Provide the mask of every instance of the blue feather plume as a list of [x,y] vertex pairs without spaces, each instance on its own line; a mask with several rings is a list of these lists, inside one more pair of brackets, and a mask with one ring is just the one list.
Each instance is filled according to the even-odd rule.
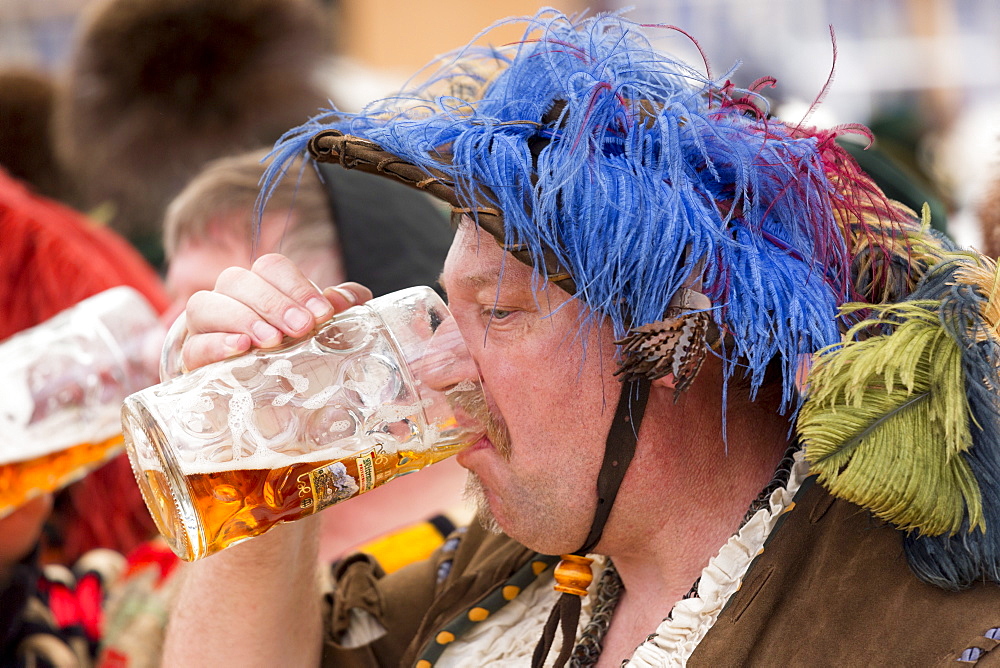
[[331,109],[285,135],[262,182],[265,200],[287,162],[303,153],[311,136],[328,128],[364,138],[407,161],[453,179],[461,201],[472,209],[485,203],[503,210],[507,243],[527,245],[538,268],[547,248],[573,277],[580,298],[610,318],[619,337],[630,327],[660,320],[678,287],[696,285],[713,300],[716,325],[733,341],[722,353],[730,358],[726,370],[747,369],[753,390],[763,381],[765,367],[775,355],[783,360],[786,405],[794,399],[794,365],[800,356],[837,341],[836,306],[852,296],[851,253],[835,212],[837,194],[818,137],[767,118],[765,102],[750,91],[739,91],[653,49],[639,26],[615,14],[577,20],[547,9],[527,21],[523,39],[505,48],[465,47],[425,81],[354,114]]

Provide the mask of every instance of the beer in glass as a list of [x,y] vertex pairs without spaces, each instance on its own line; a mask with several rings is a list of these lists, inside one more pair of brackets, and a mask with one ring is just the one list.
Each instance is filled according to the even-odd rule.
[[445,305],[431,288],[419,287],[393,293],[340,313],[305,338],[208,365],[132,395],[125,402],[122,415],[127,450],[145,500],[162,534],[177,554],[187,560],[200,558],[263,533],[279,523],[299,519],[452,455],[482,437],[485,403],[477,370]]
[[54,491],[78,479],[123,450],[120,420],[121,403],[126,396],[156,382],[157,353],[164,334],[158,315],[141,294],[124,285],[96,294],[38,325],[18,333],[0,343],[0,386],[4,387],[0,418],[0,518],[39,494]]

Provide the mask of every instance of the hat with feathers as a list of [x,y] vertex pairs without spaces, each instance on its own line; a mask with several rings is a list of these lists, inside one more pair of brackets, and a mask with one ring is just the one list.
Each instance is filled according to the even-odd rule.
[[[265,179],[262,197],[283,173],[282,164],[307,151],[314,159],[391,176],[440,197],[488,231],[510,252],[611,320],[621,345],[622,378],[674,374],[678,387],[690,382],[708,348],[723,359],[725,376],[746,375],[753,392],[762,387],[768,365],[780,365],[785,407],[798,419],[798,431],[812,465],[831,492],[865,507],[907,533],[907,553],[918,576],[939,586],[960,587],[982,577],[1000,581],[1000,477],[997,278],[996,265],[975,253],[961,252],[930,228],[926,218],[887,198],[835,139],[841,132],[867,132],[860,125],[823,130],[773,119],[760,92],[775,81],[764,78],[745,89],[653,50],[641,27],[616,14],[576,19],[548,9],[526,20],[523,39],[500,48],[469,46],[439,62],[422,81],[355,114],[330,109],[285,135]],[[805,393],[795,378],[800,361],[816,356]]]

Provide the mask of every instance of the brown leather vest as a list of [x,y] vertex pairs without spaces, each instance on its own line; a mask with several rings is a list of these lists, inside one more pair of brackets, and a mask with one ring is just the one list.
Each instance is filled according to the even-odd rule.
[[902,534],[853,504],[835,499],[810,478],[750,568],[740,588],[691,657],[688,666],[962,666],[976,662],[956,663],[967,649],[978,648],[966,656],[980,655],[977,666],[1000,666],[1000,650],[991,651],[1000,643],[984,634],[1000,626],[1000,586],[984,582],[964,591],[951,592],[920,582],[909,569],[902,549]]
[[[749,570],[742,585],[693,654],[688,666],[809,666],[1000,666],[1000,641],[986,637],[989,630],[1000,627],[1000,586],[987,582],[961,592],[950,592],[920,582],[910,571],[902,551],[902,534],[853,504],[836,500],[809,478]],[[338,595],[333,597],[324,666],[411,666],[443,627],[491,592],[535,554],[506,537],[487,535],[474,525],[451,553],[444,549],[434,558],[383,578],[369,559],[353,558],[339,568]],[[365,608],[388,628],[386,636],[359,650],[343,650],[333,639],[347,626],[351,607]],[[452,561],[452,572],[441,584],[435,584],[436,571],[444,561]],[[957,663],[962,656],[979,655],[977,661]]]

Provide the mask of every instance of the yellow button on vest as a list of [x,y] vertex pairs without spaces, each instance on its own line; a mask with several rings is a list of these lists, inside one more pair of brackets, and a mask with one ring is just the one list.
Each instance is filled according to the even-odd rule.
[[443,631],[436,636],[436,642],[443,645],[451,642],[455,640],[455,636],[451,632]]
[[426,660],[420,660],[415,664],[416,668],[431,668],[432,666],[431,662],[430,662]]
[[468,616],[469,620],[475,622],[479,622],[485,620],[490,614],[488,610],[484,608],[480,607],[474,607],[469,611]]
[[549,566],[545,562],[537,561],[532,563],[532,570],[536,576],[545,570]]
[[502,595],[505,600],[509,601],[514,599],[520,592],[519,586],[509,585],[502,588]]

